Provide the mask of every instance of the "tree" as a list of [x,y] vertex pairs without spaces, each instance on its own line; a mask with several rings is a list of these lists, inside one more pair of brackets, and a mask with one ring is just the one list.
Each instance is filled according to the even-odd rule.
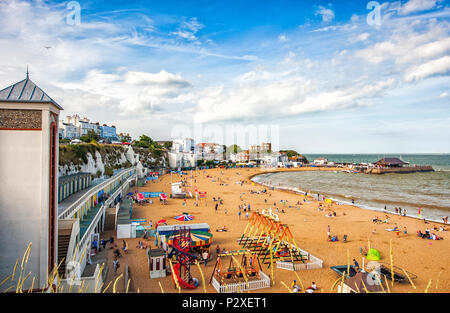
[[167,141],[165,142],[164,143],[164,148],[168,149],[169,151],[172,147],[173,142],[171,141]]
[[297,156],[300,154],[294,150],[280,150],[280,152],[286,152],[286,153],[288,157]]
[[242,151],[242,150],[238,145],[234,144],[232,145],[230,145],[227,150],[227,154],[228,152],[231,153],[237,153]]
[[97,141],[99,140],[99,135],[93,130],[88,130],[87,134],[84,135],[80,137],[80,140],[88,143],[94,140]]
[[141,135],[138,141],[135,141],[134,145],[138,147],[146,148],[150,148],[152,145],[155,146],[156,142],[153,141],[150,137],[143,134],[144,135]]

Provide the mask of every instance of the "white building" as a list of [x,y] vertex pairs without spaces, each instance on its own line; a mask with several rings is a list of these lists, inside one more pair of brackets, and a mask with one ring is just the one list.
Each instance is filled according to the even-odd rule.
[[79,139],[79,133],[78,129],[75,125],[71,124],[65,123],[60,120],[59,124],[60,138],[75,139]]
[[189,168],[196,167],[196,159],[197,161],[196,154],[193,152],[179,152],[170,151],[168,154],[169,167],[172,168],[176,169],[181,168]]
[[99,123],[91,123],[89,119],[85,117],[81,118],[79,115],[75,114],[75,115],[66,117],[66,124],[71,124],[75,126],[77,128],[78,132],[78,138],[87,134],[89,130],[93,130],[95,132],[100,136],[101,136],[101,128]]
[[[58,140],[58,123],[61,107],[33,82],[29,78],[27,73],[27,78],[0,91],[0,182],[2,186],[0,190],[0,245],[1,249],[0,266],[0,280],[12,274],[17,259],[19,259],[18,268],[20,272],[21,260],[27,248],[31,242],[30,256],[24,271],[25,276],[31,271],[31,276],[35,277],[34,288],[47,287],[47,272],[53,270],[58,260],[57,250],[58,236],[58,206],[57,202],[59,141]],[[30,288],[32,282],[31,278],[24,281],[23,289]],[[19,274],[16,272],[13,284],[16,285]],[[5,288],[7,284],[3,284],[0,289]]]
[[210,160],[221,161],[225,160],[224,151],[223,145],[222,145],[215,143],[200,143],[196,145],[196,151],[197,159],[204,160]]
[[230,160],[234,163],[245,163],[249,162],[249,155],[248,151],[244,151],[242,152],[234,153],[230,153]]
[[274,153],[267,154],[263,156],[262,162],[264,166],[269,167],[284,167],[288,164],[289,160],[287,155],[283,153],[277,152],[272,152]]
[[172,149],[170,149],[174,152],[195,152],[195,142],[193,139],[187,138],[183,138],[181,139],[177,139],[173,140]]
[[323,157],[318,157],[320,158],[316,158],[313,162],[314,165],[326,165],[328,162],[327,158]]

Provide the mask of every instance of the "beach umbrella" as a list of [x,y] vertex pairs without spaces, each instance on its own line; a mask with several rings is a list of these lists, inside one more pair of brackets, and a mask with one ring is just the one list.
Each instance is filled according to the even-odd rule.
[[195,218],[193,217],[195,216],[188,214],[181,214],[183,215],[179,215],[174,217],[176,220],[183,221],[189,221]]
[[129,196],[133,195],[132,191],[131,193],[130,191],[127,195]]
[[159,224],[165,223],[168,221],[164,219],[160,220],[156,223]]

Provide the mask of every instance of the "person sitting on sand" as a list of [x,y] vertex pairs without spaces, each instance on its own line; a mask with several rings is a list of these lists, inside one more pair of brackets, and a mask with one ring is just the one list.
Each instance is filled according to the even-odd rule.
[[228,230],[226,226],[224,226],[221,228],[216,230],[216,232],[227,232],[227,230]]

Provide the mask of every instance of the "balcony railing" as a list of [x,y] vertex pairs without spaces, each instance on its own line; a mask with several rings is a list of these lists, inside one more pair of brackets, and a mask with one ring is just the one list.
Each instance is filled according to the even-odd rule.
[[99,191],[118,179],[122,179],[123,176],[128,174],[130,170],[136,172],[136,167],[132,167],[123,170],[119,173],[89,190],[83,195],[75,202],[64,210],[58,216],[59,219],[72,218],[75,213],[79,210],[81,205],[85,203],[89,198],[99,192]]

